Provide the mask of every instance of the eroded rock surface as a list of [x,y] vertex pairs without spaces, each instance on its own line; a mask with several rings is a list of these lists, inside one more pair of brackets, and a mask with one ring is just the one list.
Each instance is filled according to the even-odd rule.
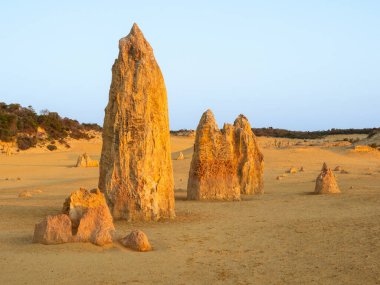
[[113,242],[113,237],[115,230],[112,217],[108,208],[106,205],[104,205],[94,208],[89,208],[84,214],[80,220],[80,223],[77,229],[77,232],[75,236],[75,241],[86,242],[90,242],[94,244],[102,246]]
[[120,240],[121,244],[126,247],[132,249],[136,251],[141,251],[143,251],[141,252],[153,250],[149,242],[148,238],[145,233],[139,230],[133,230],[132,232]]
[[103,145],[100,166],[99,188],[106,196],[113,218],[131,220],[157,220],[161,218],[171,218],[175,217],[174,206],[174,186],[170,148],[170,140],[167,98],[165,83],[159,67],[156,61],[151,47],[136,24],[134,24],[129,35],[119,41],[119,55],[112,68],[112,81],[109,94],[109,101],[105,111],[105,116],[103,130]]
[[207,110],[202,116],[197,128],[193,155],[189,175],[187,194],[188,199],[201,200],[240,200],[240,193],[248,194],[263,193],[263,156],[259,150],[256,140],[248,121],[242,114],[235,120],[234,125],[225,124],[222,130],[219,129],[211,110]]
[[60,215],[48,216],[41,222],[35,225],[33,240],[34,243],[51,244],[57,244],[69,242],[72,240],[72,226],[70,218],[64,214],[58,214]]
[[64,203],[62,212],[70,217],[72,225],[72,231],[74,234],[74,241],[87,242],[91,242],[98,245],[103,245],[107,243],[112,243],[112,241],[115,230],[113,223],[113,219],[106,202],[104,195],[98,189],[88,190],[82,188],[71,193]]
[[316,180],[315,193],[318,194],[329,194],[340,193],[340,189],[339,188],[334,174],[331,169],[327,167],[326,163],[324,163],[320,174],[319,175]]

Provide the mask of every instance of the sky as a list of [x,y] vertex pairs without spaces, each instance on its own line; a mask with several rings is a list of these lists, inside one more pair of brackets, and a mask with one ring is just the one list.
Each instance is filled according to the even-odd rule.
[[335,128],[380,127],[380,0],[329,0],[193,1],[47,1],[23,1],[13,0],[0,2],[0,101],[33,106],[36,111],[46,109],[83,122],[94,122],[102,125],[111,81],[111,67],[118,54],[118,40],[128,34],[133,23],[137,23],[152,46],[166,83],[169,105],[170,128],[174,130],[183,128],[195,129],[203,112],[208,109],[212,109],[220,128],[224,122],[232,122],[241,113],[247,116],[253,127],[271,127],[295,130],[319,130]]

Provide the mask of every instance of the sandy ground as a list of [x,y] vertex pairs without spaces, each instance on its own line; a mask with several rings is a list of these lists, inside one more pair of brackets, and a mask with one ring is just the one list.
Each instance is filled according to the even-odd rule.
[[[93,188],[97,186],[98,168],[83,169],[74,167],[78,155],[85,151],[95,159],[99,159],[101,144],[99,140],[73,143],[71,149],[54,152],[26,152],[11,156],[0,155],[0,284],[339,284],[380,284],[380,157],[378,153],[356,153],[343,147],[309,147],[305,146],[281,148],[266,147],[262,149],[265,157],[265,194],[258,196],[244,196],[241,202],[204,202],[186,201],[186,186],[192,151],[193,138],[172,137],[173,157],[177,157],[179,150],[185,154],[185,160],[173,162],[176,191],[176,207],[177,217],[174,221],[166,222],[129,224],[118,220],[115,224],[119,234],[127,234],[131,229],[138,228],[147,233],[154,248],[153,252],[139,253],[127,250],[116,244],[103,248],[88,244],[39,245],[31,243],[35,223],[43,219],[46,215],[59,213],[65,198],[70,192],[81,187]],[[314,188],[314,180],[325,160],[331,168],[340,165],[350,173],[336,175],[343,194],[330,196],[310,195]],[[292,166],[306,168],[304,173],[288,174],[283,180],[275,180],[276,176],[284,173]],[[44,192],[29,198],[17,198],[20,191],[40,189]],[[260,139],[260,144],[270,146],[265,139]]]

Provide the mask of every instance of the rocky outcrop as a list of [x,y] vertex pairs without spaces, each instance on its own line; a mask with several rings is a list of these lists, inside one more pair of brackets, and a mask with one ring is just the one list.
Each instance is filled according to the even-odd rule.
[[76,167],[97,167],[99,166],[99,162],[97,160],[93,160],[89,157],[87,153],[84,153],[78,157]]
[[152,248],[149,242],[148,238],[145,233],[139,230],[133,230],[132,232],[120,240],[120,243],[124,246],[133,250],[143,252],[152,250]]
[[170,138],[168,118],[168,109],[165,83],[159,67],[156,61],[151,47],[136,24],[134,24],[129,35],[119,41],[119,55],[112,68],[112,81],[109,94],[109,101],[105,111],[105,116],[103,130],[103,143],[100,166],[99,188],[106,196],[113,217],[117,219],[138,220],[157,220],[161,218],[171,218],[175,217],[174,206],[174,186],[170,148]]
[[112,217],[108,208],[104,195],[97,189],[89,191],[82,188],[71,193],[64,203],[62,212],[70,217],[72,225],[72,232],[75,234],[74,241],[87,242],[91,242],[97,245],[103,245],[108,243],[112,243],[113,237],[115,230]]
[[33,240],[34,243],[51,244],[57,244],[69,242],[72,240],[72,226],[70,218],[64,214],[60,214],[53,216],[48,216],[41,222],[35,225]]
[[318,194],[327,194],[340,193],[340,190],[337,183],[335,176],[330,168],[327,167],[326,163],[324,163],[321,172],[317,178],[316,180],[315,193]]
[[248,194],[263,193],[263,156],[259,150],[256,140],[248,121],[242,114],[235,120],[234,125],[225,124],[222,130],[219,130],[213,114],[211,110],[207,110],[202,116],[197,129],[192,160],[189,175],[187,194],[188,199],[201,200],[240,200],[240,193]]

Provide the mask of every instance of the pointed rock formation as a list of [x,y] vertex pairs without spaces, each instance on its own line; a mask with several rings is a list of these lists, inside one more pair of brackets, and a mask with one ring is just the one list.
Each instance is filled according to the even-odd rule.
[[207,110],[202,116],[197,128],[193,155],[189,175],[187,194],[188,199],[199,200],[240,200],[240,193],[249,194],[262,193],[263,189],[263,156],[258,148],[256,140],[247,119],[242,114],[235,120],[234,125],[225,124],[222,130],[219,130],[213,114],[211,110]]
[[315,193],[318,194],[325,194],[340,193],[340,192],[335,176],[330,168],[327,167],[326,163],[324,163],[321,172],[317,178],[316,180]]
[[99,166],[99,162],[97,160],[93,160],[89,157],[87,153],[84,153],[78,157],[76,167],[97,167]]
[[263,193],[263,166],[264,168],[263,159],[263,155],[259,149],[257,141],[247,118],[243,115],[239,115],[234,123],[235,139],[235,153],[237,153],[238,161],[238,176],[240,181],[241,193],[244,194],[256,194]]
[[170,148],[170,138],[166,89],[163,77],[156,61],[151,47],[136,24],[134,24],[129,35],[119,41],[119,55],[112,68],[112,81],[109,94],[109,101],[105,111],[105,116],[103,130],[103,143],[100,167],[99,188],[106,196],[113,217],[118,219],[137,220],[157,220],[161,218],[171,218],[175,217],[174,206],[174,186]]
[[184,160],[184,156],[182,152],[181,151],[176,159],[177,160]]

